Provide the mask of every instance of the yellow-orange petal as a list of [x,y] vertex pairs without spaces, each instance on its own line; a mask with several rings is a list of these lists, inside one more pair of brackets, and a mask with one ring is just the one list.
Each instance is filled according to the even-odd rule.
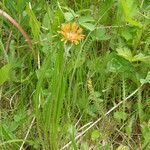
[[58,32],[61,33],[63,36],[63,40],[64,38],[63,42],[64,41],[66,42],[64,43],[69,42],[73,43],[77,45],[81,40],[82,38],[83,40],[84,36],[82,33],[82,29],[80,28],[79,27],[75,22],[73,24],[67,23],[69,24],[62,24],[61,27],[61,31]]

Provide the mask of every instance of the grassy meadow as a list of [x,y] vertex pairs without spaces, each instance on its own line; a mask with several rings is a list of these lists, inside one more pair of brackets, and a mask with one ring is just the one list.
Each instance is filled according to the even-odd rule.
[[0,150],[150,150],[150,0],[1,0],[0,3]]

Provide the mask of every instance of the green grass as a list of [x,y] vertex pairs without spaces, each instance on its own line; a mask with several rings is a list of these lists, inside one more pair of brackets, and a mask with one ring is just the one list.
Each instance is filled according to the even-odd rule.
[[[129,149],[150,150],[150,64],[150,4],[149,0],[92,0],[64,0],[56,1],[36,0],[32,1],[26,0],[20,0],[16,1],[8,0],[1,0],[0,5],[1,10],[0,13],[0,56],[0,150],[56,150],[62,149],[87,150],[91,149],[96,150],[122,149],[127,150]],[[63,23],[72,23],[75,22],[83,29],[84,39],[77,45],[64,44],[61,40],[62,36],[58,31]],[[9,19],[2,11],[8,13],[14,20]],[[69,56],[65,57],[65,50],[69,49]],[[18,22],[17,26],[14,21]]]

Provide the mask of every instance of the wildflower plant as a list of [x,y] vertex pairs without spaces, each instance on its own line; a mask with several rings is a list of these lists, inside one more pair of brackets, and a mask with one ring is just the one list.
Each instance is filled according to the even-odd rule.
[[62,34],[63,38],[62,37],[61,41],[64,41],[65,54],[65,58],[67,58],[69,55],[69,51],[73,44],[77,45],[84,37],[85,36],[81,33],[83,32],[82,28],[79,27],[77,23],[74,22],[74,23],[71,24],[71,23],[62,24],[60,29],[59,33]]

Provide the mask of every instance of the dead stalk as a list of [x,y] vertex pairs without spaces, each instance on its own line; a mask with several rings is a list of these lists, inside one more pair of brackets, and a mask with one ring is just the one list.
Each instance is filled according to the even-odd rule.
[[0,16],[3,16],[5,18],[17,28],[22,34],[26,40],[28,44],[30,49],[32,50],[32,42],[28,35],[24,30],[19,23],[8,14],[4,11],[0,9]]

